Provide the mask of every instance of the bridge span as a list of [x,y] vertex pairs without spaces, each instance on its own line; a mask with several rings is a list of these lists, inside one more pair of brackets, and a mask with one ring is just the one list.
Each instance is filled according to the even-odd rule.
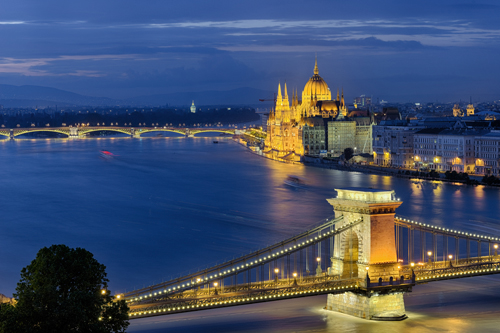
[[411,292],[415,286],[430,282],[500,273],[500,259],[497,250],[500,238],[492,235],[484,235],[430,225],[395,216],[395,211],[402,203],[391,191],[357,188],[337,189],[338,197],[327,200],[334,208],[335,215],[327,218],[302,233],[267,247],[232,260],[151,286],[121,294],[116,297],[126,300],[130,308],[129,314],[131,319],[295,298],[324,294],[328,295],[325,308],[368,319],[383,320],[401,320],[406,318],[403,295]]
[[65,135],[69,138],[83,138],[92,133],[105,131],[110,132],[122,133],[132,137],[140,138],[142,134],[154,132],[163,133],[161,132],[175,133],[189,138],[201,133],[222,133],[230,135],[238,134],[245,132],[234,128],[212,127],[179,128],[169,127],[132,127],[110,126],[86,126],[84,127],[40,127],[18,128],[7,129],[5,128],[0,129],[0,136],[4,136],[13,139],[19,136],[30,133],[44,132],[56,133]]

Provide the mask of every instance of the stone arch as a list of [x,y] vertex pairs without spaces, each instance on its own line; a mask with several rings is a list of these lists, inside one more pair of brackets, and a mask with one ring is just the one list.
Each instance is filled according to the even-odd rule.
[[356,231],[351,228],[350,230],[346,231],[344,241],[343,261],[342,278],[353,278],[358,277],[358,265],[357,263],[359,259],[359,238]]

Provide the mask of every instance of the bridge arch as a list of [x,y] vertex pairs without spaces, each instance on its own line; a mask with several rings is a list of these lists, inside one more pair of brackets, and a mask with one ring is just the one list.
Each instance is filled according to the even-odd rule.
[[136,127],[135,131],[135,135],[140,136],[143,134],[147,133],[158,132],[167,132],[179,134],[179,135],[184,136],[185,134],[185,132],[178,130],[162,128],[144,129],[137,129]]
[[207,129],[205,130],[191,130],[190,133],[194,135],[204,133],[223,133],[233,135],[234,133],[234,131],[229,130]]
[[70,133],[69,134],[69,130],[52,129],[48,128],[33,128],[35,129],[19,130],[14,130],[13,135],[15,137],[31,133],[40,132],[46,132],[57,133],[65,135],[69,137]]
[[123,128],[103,127],[101,128],[79,128],[78,134],[81,135],[97,132],[107,131],[112,132],[114,132],[126,134],[130,136],[131,134],[130,130]]
[[343,242],[344,244],[343,267],[342,274],[342,278],[354,278],[358,277],[358,265],[357,263],[359,259],[359,240],[357,232],[350,228],[350,230],[345,233]]

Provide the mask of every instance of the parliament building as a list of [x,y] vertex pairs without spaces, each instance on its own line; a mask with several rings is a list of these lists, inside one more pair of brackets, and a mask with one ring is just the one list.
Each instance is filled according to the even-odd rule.
[[344,98],[344,94],[337,91],[336,99],[332,99],[331,91],[327,84],[320,75],[316,59],[314,70],[314,74],[305,85],[300,101],[298,92],[294,91],[290,102],[286,82],[282,93],[281,84],[278,85],[278,93],[274,109],[270,112],[267,123],[267,136],[265,142],[264,154],[270,158],[288,161],[300,161],[304,155],[315,156],[340,156],[346,148],[352,148],[357,153],[372,153],[372,121],[370,117],[361,117],[356,112],[350,117]]

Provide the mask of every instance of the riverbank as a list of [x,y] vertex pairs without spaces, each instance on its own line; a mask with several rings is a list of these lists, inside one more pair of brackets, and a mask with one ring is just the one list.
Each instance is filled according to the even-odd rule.
[[[482,181],[483,175],[468,175],[469,180],[448,179],[444,177],[444,173],[439,173],[439,178],[423,176],[413,174],[416,170],[390,168],[370,165],[352,164],[340,164],[338,161],[325,159],[319,157],[305,156],[301,162],[295,162],[271,159],[282,163],[300,164],[307,166],[353,172],[359,172],[367,174],[383,175],[400,178],[413,179],[446,183],[451,183],[467,185],[479,185],[499,188],[500,184],[487,184]],[[244,146],[257,155],[266,158],[270,159],[264,155],[260,149],[257,150],[247,145],[246,141],[240,138],[236,142]],[[411,174],[405,174],[408,170]]]

